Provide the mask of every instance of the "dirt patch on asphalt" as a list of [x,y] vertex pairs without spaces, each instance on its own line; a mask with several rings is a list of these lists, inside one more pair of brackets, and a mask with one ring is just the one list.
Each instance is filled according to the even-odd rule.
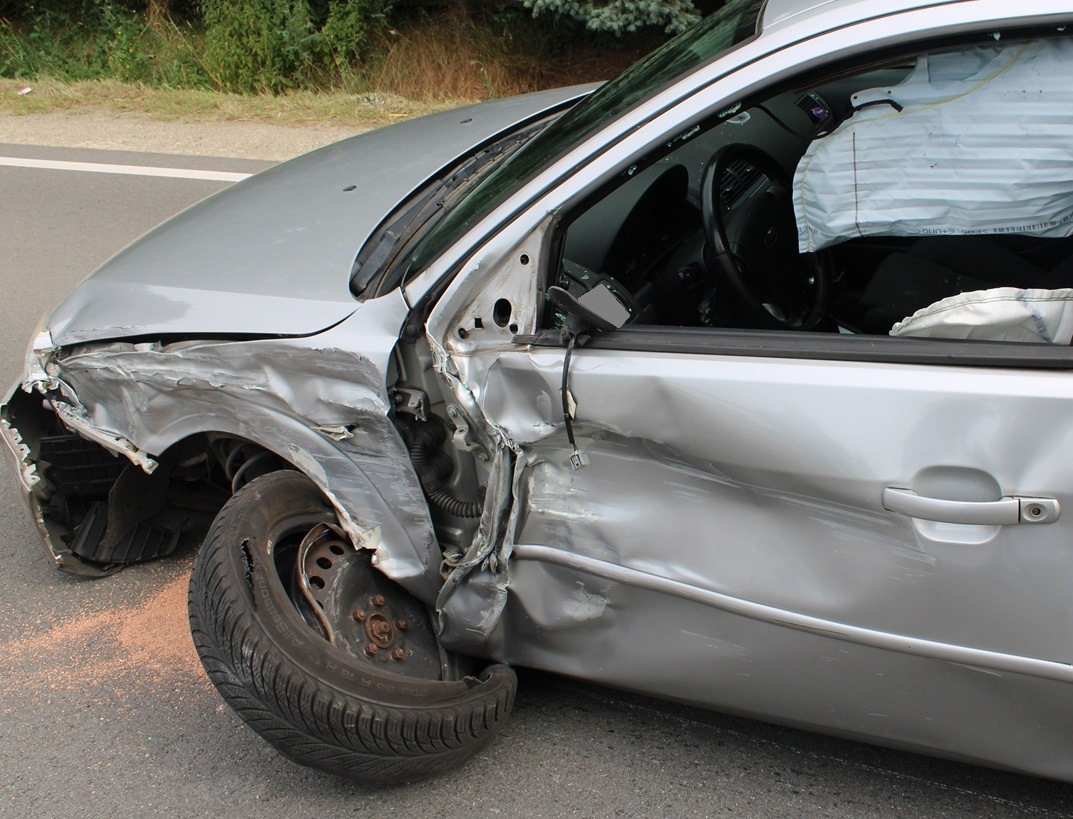
[[0,673],[0,682],[4,687],[43,692],[108,687],[137,680],[186,678],[207,680],[190,637],[186,603],[188,576],[184,572],[142,603],[87,615],[75,615],[36,635],[0,644],[0,653],[5,659],[5,668]]
[[80,148],[267,160],[283,160],[361,132],[362,127],[333,124],[307,125],[278,125],[261,122],[188,122],[155,120],[143,115],[96,112],[76,113],[16,114],[0,112],[0,143],[57,147]]

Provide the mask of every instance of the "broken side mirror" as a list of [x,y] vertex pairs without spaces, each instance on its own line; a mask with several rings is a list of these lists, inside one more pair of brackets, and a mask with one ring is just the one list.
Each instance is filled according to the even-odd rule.
[[611,288],[606,281],[602,281],[578,298],[562,287],[553,286],[548,289],[547,294],[551,302],[567,316],[567,329],[570,334],[575,336],[590,330],[610,331],[622,327],[634,316],[631,306],[623,296]]

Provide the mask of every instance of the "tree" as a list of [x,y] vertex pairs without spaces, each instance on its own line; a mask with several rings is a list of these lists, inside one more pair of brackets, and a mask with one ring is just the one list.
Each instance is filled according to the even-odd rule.
[[662,27],[667,33],[677,33],[685,30],[698,21],[701,15],[692,0],[523,0],[524,5],[532,10],[534,16],[547,12],[553,14],[572,18],[585,24],[586,28],[595,31],[606,31],[618,34],[633,32],[645,27],[655,26]]

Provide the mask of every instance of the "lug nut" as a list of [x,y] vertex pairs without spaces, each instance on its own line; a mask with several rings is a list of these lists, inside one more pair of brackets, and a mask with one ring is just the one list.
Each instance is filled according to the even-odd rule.
[[409,628],[409,624],[407,620],[399,618],[395,622],[395,626],[397,630],[401,631],[405,631]]
[[364,646],[364,650],[367,655],[372,656],[377,654],[379,650],[378,646],[372,643],[368,643]]
[[391,655],[392,659],[396,661],[402,661],[405,657],[405,651],[401,648],[397,648],[393,650]]
[[364,610],[353,610],[352,615],[353,619],[357,622],[364,622],[366,618],[366,614]]
[[380,607],[384,606],[385,602],[385,598],[381,595],[378,594],[371,598],[371,602],[373,606]]

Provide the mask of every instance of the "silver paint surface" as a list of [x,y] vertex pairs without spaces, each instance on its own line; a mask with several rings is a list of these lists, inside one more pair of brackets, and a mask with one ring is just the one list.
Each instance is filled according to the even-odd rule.
[[[882,509],[882,490],[891,484],[928,490],[942,477],[947,495],[971,500],[992,492],[1073,499],[1073,481],[1053,454],[1073,442],[1073,381],[1063,374],[718,357],[617,353],[582,350],[575,352],[570,383],[586,433],[590,466],[575,472],[565,465],[569,453],[554,417],[517,409],[546,407],[557,392],[563,353],[550,351],[514,356],[497,355],[484,386],[484,409],[519,443],[557,447],[532,467],[528,516],[518,542],[571,545],[572,551],[640,568],[659,564],[663,575],[768,605],[851,625],[963,646],[1065,663],[1073,661],[1073,600],[1062,593],[1064,565],[1073,533],[1067,517],[1045,526],[971,526],[915,521]],[[653,543],[676,543],[673,553],[653,555]],[[1018,601],[1014,607],[994,604],[1002,597]]]
[[128,246],[90,276],[53,310],[49,323],[55,343],[64,346],[87,341],[158,334],[305,334],[318,332],[348,316],[357,305],[349,290],[350,270],[359,249],[383,218],[433,174],[517,123],[591,90],[586,87],[541,92],[439,113],[350,138],[269,169],[224,190],[176,216]]

